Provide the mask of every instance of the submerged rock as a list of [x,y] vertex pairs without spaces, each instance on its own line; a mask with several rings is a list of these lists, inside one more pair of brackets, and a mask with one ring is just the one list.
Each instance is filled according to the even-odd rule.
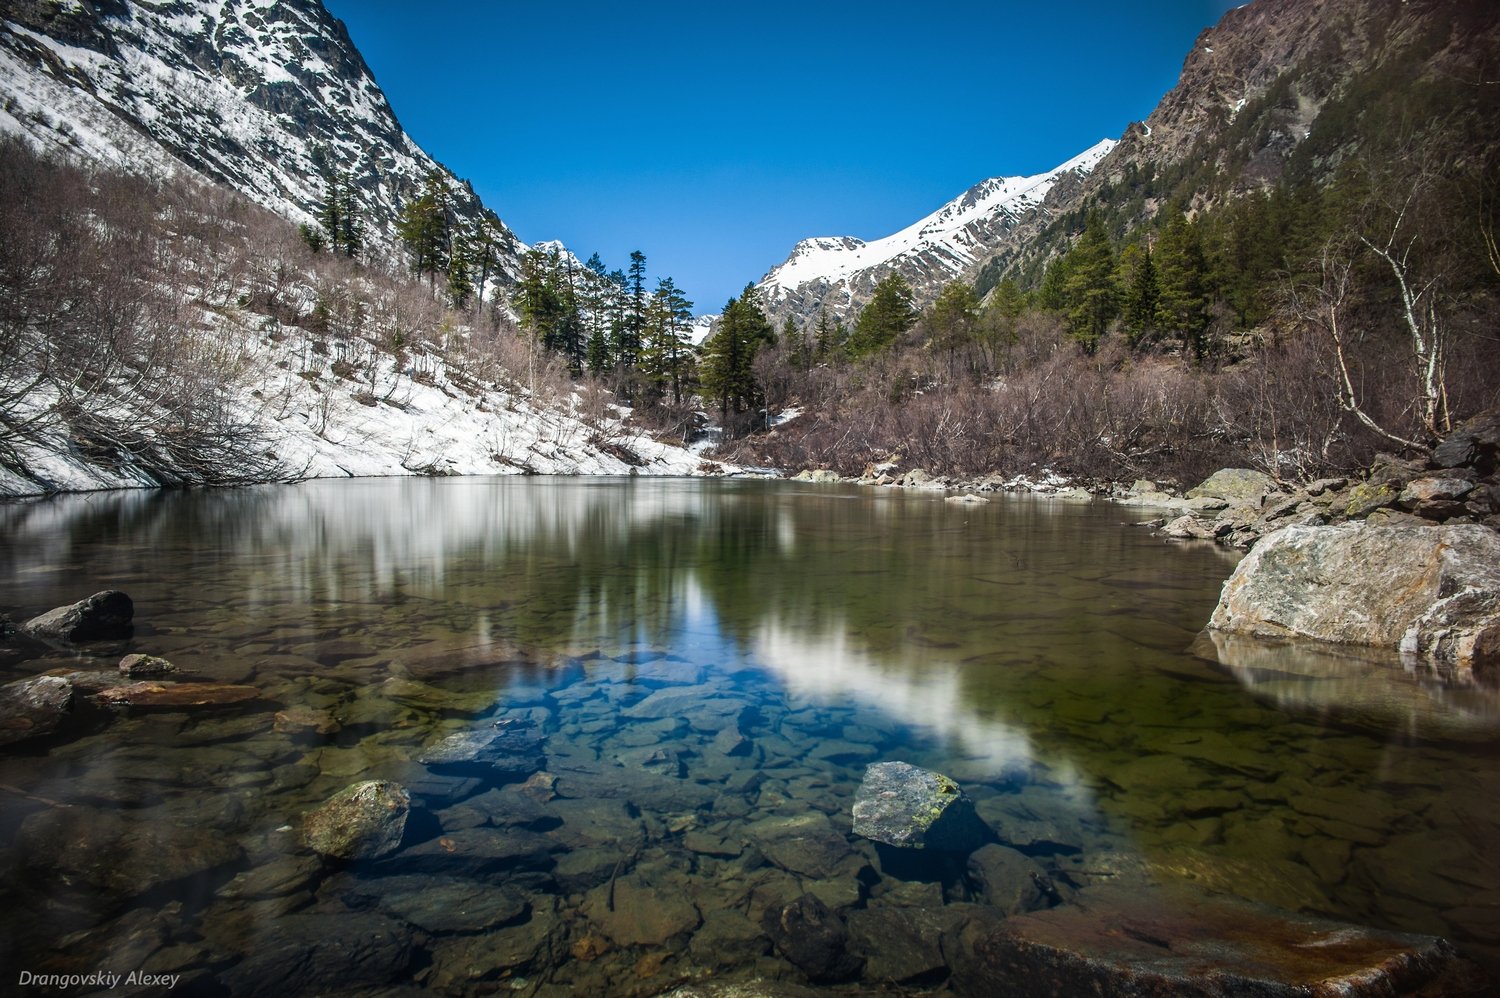
[[0,686],[0,746],[49,733],[55,730],[70,713],[74,686],[66,679],[56,676],[38,676]]
[[853,831],[874,841],[901,848],[926,848],[963,854],[973,851],[993,836],[977,815],[973,801],[962,793],[957,783],[943,775],[902,762],[870,764],[858,790],[853,808]]
[[1008,915],[1018,914],[1046,907],[1056,893],[1044,871],[1034,860],[1015,849],[992,842],[976,850],[967,860],[967,876],[979,900],[996,908]]
[[808,893],[783,906],[766,908],[761,923],[778,950],[816,984],[850,979],[859,972],[865,960],[852,951],[848,929],[843,920],[814,895]]
[[[371,911],[317,909],[285,915],[257,927],[253,946],[244,959],[222,971],[215,983],[228,988],[231,994],[307,995],[351,992],[374,993],[372,988],[401,980],[415,953],[411,934],[399,921]],[[236,950],[244,945],[236,939]]]
[[128,676],[154,676],[170,674],[178,671],[176,666],[172,662],[156,656],[141,654],[133,654],[123,657],[120,661],[118,667],[122,674]]
[[104,689],[94,694],[94,699],[103,705],[144,709],[179,709],[187,707],[226,706],[260,699],[260,692],[256,687],[215,683],[165,683],[138,681]]
[[348,860],[375,858],[389,854],[399,847],[405,828],[411,798],[400,785],[387,781],[367,781],[352,785],[336,794],[323,805],[304,816],[303,834],[308,846],[322,855]]
[[1337,526],[1291,526],[1262,539],[1226,582],[1209,626],[1220,631],[1270,638],[1302,637],[1337,643],[1393,647],[1464,675],[1494,678],[1500,671],[1500,535],[1480,525],[1387,526],[1348,524]]
[[1357,998],[1411,993],[1433,986],[1426,994],[1479,994],[1466,984],[1447,989],[1440,982],[1474,972],[1459,962],[1452,947],[1442,939],[1375,930],[1185,889],[1093,887],[1079,893],[1075,903],[1012,918],[978,937],[955,969],[961,991],[978,994],[1107,994],[1123,997],[1255,995],[1265,998]]
[[91,888],[113,901],[141,895],[171,884],[202,878],[239,861],[243,851],[233,840],[207,826],[189,827],[162,811],[100,809],[76,806],[54,807],[31,814],[22,823],[15,840],[28,866],[66,885]]
[[33,618],[22,625],[21,629],[30,636],[45,640],[76,642],[130,638],[133,633],[133,603],[129,596],[120,591],[110,590],[94,594],[72,605],[60,607]]
[[541,750],[542,739],[540,734],[531,726],[506,721],[473,730],[455,733],[427,748],[416,758],[419,763],[429,767],[482,771],[489,775],[525,778],[545,767],[546,761]]

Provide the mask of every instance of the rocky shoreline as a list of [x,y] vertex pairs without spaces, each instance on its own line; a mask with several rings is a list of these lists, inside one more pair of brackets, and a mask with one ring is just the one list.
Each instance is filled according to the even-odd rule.
[[1180,493],[1171,484],[1141,478],[1131,482],[1074,480],[1045,469],[1033,475],[1006,476],[994,474],[975,479],[952,479],[917,469],[903,470],[894,462],[869,466],[860,477],[841,476],[827,469],[804,469],[789,477],[789,481],[850,484],[940,492],[953,502],[983,502],[988,492],[1026,493],[1060,500],[1104,500],[1171,513],[1140,522],[1173,539],[1212,541],[1246,551],[1260,538],[1283,527],[1366,521],[1375,526],[1410,526],[1476,523],[1500,531],[1500,410],[1493,410],[1463,423],[1422,458],[1381,457],[1361,474],[1330,476],[1299,484],[1278,481],[1256,470],[1225,468]]

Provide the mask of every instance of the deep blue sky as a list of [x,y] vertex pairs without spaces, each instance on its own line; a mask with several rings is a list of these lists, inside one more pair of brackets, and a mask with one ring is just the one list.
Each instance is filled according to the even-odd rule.
[[1236,3],[1223,0],[1056,0],[1050,2],[761,0],[751,5],[692,2],[458,2],[454,0],[324,0],[351,33],[407,131],[434,157],[471,182],[484,200],[527,242],[560,238],[582,258],[597,250],[611,268],[625,268],[631,249],[642,249],[653,277],[671,275],[702,312],[713,311],[785,257],[798,239],[822,234],[877,238],[903,228],[986,177],[1044,172],[1146,115],[1173,84],[1196,35]]

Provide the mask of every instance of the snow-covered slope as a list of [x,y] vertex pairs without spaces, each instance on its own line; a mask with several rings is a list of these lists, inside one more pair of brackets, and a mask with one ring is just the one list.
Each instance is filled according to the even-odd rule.
[[[0,133],[19,134],[46,151],[60,151],[137,172],[188,172],[227,184],[292,222],[309,222],[325,191],[313,159],[314,149],[325,149],[332,167],[352,177],[373,250],[391,247],[399,208],[433,169],[448,177],[457,216],[473,224],[484,209],[471,189],[428,156],[404,131],[344,26],[314,0],[36,0],[0,5]],[[523,244],[500,225],[503,269],[513,277]]]
[[867,300],[875,285],[890,273],[899,271],[913,287],[919,304],[932,300],[948,281],[967,276],[987,259],[992,249],[1021,216],[1038,206],[1061,177],[1087,174],[1117,143],[1107,138],[1049,172],[1031,177],[992,178],[976,185],[930,215],[891,235],[868,242],[852,237],[819,237],[799,241],[787,260],[770,271],[760,284],[768,310],[778,319],[788,314],[808,318],[824,307],[833,315],[848,316]]

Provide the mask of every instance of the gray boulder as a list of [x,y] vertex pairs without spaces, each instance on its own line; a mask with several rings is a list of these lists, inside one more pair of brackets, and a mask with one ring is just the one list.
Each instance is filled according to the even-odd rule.
[[949,777],[902,762],[870,764],[858,790],[853,808],[853,832],[873,841],[900,848],[929,849],[964,854],[971,852],[993,837],[991,832],[977,816],[974,804]]
[[67,679],[56,676],[38,676],[0,686],[0,746],[53,732],[69,714],[73,693],[73,686]]
[[398,848],[404,833],[411,799],[401,785],[388,781],[367,781],[346,787],[304,818],[303,833],[307,845],[321,855],[347,860],[375,858],[389,854]]
[[60,607],[33,618],[22,625],[23,632],[37,639],[70,642],[121,639],[132,637],[133,603],[129,596],[119,591],[110,590],[97,593],[69,606]]
[[1226,500],[1230,503],[1250,505],[1258,507],[1266,494],[1276,491],[1276,483],[1263,473],[1248,469],[1229,468],[1217,471],[1202,483],[1185,493],[1189,499],[1204,497]]
[[1347,524],[1335,526],[1290,526],[1265,537],[1239,565],[1226,583],[1208,626],[1217,630],[1263,638],[1310,638],[1328,642],[1394,648],[1465,678],[1487,678],[1500,673],[1500,535],[1483,526],[1468,524],[1417,527]]

